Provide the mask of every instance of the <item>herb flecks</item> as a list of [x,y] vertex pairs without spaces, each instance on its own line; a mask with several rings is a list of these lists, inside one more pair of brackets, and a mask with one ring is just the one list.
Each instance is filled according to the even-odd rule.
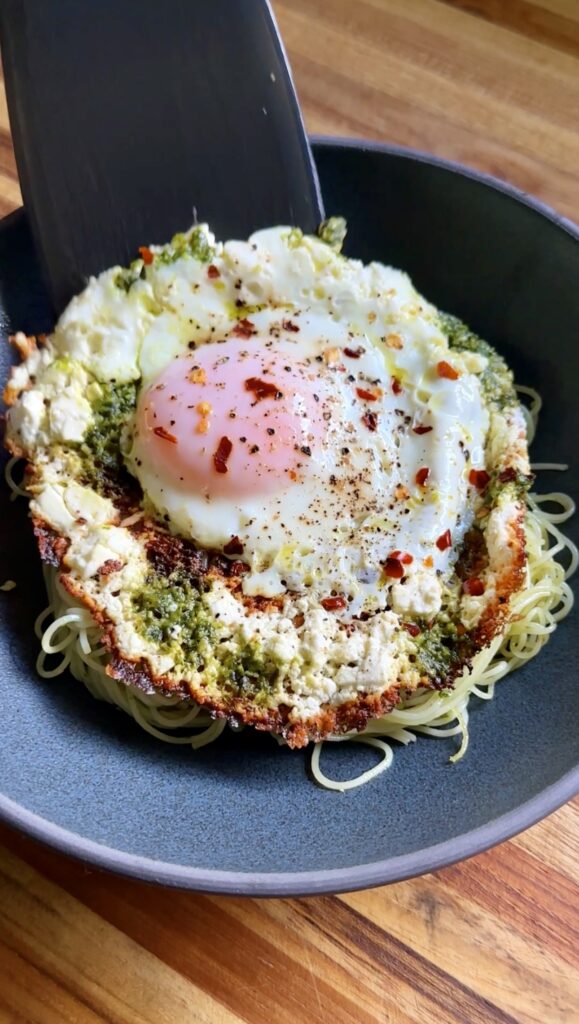
[[416,654],[418,667],[429,679],[438,688],[452,685],[453,677],[462,667],[472,653],[470,649],[472,642],[467,634],[461,638],[458,634],[456,624],[451,621],[436,623],[430,627],[426,626],[416,639]]
[[488,361],[486,367],[479,376],[484,395],[488,402],[494,402],[501,409],[516,405],[518,401],[514,386],[514,378],[505,361],[490,344],[483,340],[473,332],[457,317],[444,313],[439,313],[439,319],[441,330],[447,335],[450,348],[459,351],[465,351],[474,352],[485,357]]
[[143,637],[155,645],[159,652],[173,657],[178,665],[199,669],[210,654],[216,635],[214,619],[202,600],[203,584],[178,569],[168,575],[152,572],[132,598],[135,626]]
[[210,243],[206,230],[203,226],[198,226],[186,233],[178,233],[174,235],[170,242],[158,251],[154,251],[145,246],[139,247],[140,258],[134,260],[129,267],[120,269],[114,277],[114,283],[119,289],[128,293],[136,282],[141,279],[146,279],[147,266],[169,265],[180,259],[191,257],[203,263],[211,263],[216,250]]
[[271,657],[266,659],[260,645],[254,640],[246,643],[244,647],[225,656],[222,663],[225,681],[236,695],[252,699],[256,705],[269,706],[273,699],[273,692],[280,673],[279,667]]
[[202,226],[197,226],[189,233],[178,233],[174,235],[170,243],[164,247],[162,251],[156,255],[156,261],[164,265],[171,264],[182,258],[192,257],[203,263],[210,263],[215,253],[214,247],[210,243],[206,231]]
[[324,242],[337,253],[341,251],[347,232],[347,224],[345,218],[336,216],[325,219],[320,225],[318,229],[318,234],[321,240]]
[[86,482],[100,493],[107,492],[107,484],[114,484],[125,469],[121,449],[121,432],[135,410],[137,388],[134,381],[122,384],[100,383],[101,396],[95,404],[93,422],[79,448],[83,464],[82,475]]

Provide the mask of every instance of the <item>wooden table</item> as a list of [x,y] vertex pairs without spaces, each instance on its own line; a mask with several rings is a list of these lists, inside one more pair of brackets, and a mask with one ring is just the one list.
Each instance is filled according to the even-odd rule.
[[[474,859],[432,875],[386,888],[335,898],[258,901],[182,894],[104,875],[43,848],[5,828],[0,832],[0,1022],[51,1024],[188,1024],[192,1022],[270,1024],[371,1024],[508,1024],[577,1024],[579,1020],[579,805],[576,801],[512,841]],[[277,0],[274,4],[290,56],[307,123],[311,131],[390,140],[461,160],[510,180],[579,221],[579,0],[466,0],[449,4],[432,0]],[[0,106],[0,214],[20,204],[4,104]]]

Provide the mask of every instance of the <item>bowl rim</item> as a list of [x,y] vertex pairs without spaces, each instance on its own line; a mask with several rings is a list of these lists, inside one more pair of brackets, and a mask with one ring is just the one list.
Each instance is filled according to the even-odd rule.
[[[579,793],[579,764],[564,775],[525,803],[477,828],[444,841],[412,852],[364,864],[342,868],[292,872],[251,872],[198,868],[133,854],[90,840],[31,811],[0,793],[0,820],[44,844],[95,867],[143,881],[183,889],[217,894],[259,897],[278,897],[312,895],[353,891],[400,881],[437,870],[485,851],[535,824]],[[551,222],[579,242],[579,227],[546,204],[507,182],[457,162],[410,148],[362,139],[312,135],[310,140],[316,148],[351,149],[395,156],[447,170],[476,181],[515,200]],[[16,211],[3,220],[11,220],[23,211]]]
[[457,161],[451,160],[426,151],[404,146],[356,137],[332,136],[313,133],[309,136],[311,144],[315,147],[324,148],[356,149],[365,152],[379,152],[410,159],[418,163],[424,163],[445,170],[450,170],[461,176],[477,181],[518,201],[535,212],[545,217],[579,242],[579,224],[559,212],[551,206],[533,195],[505,180]]

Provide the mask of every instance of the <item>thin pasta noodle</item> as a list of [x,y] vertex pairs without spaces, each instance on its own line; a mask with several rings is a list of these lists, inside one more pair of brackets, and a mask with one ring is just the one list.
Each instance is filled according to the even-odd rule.
[[320,765],[321,750],[324,744],[320,742],[315,744],[311,757],[311,772],[314,779],[319,785],[326,789],[343,792],[356,788],[372,780],[389,768],[394,756],[390,745],[375,737],[365,737],[359,733],[354,737],[335,738],[324,742],[355,742],[378,749],[382,755],[382,760],[376,765],[352,779],[341,781],[332,779],[323,772]]
[[18,497],[29,497],[28,492],[19,484],[14,480],[13,471],[14,467],[23,461],[17,456],[13,456],[7,460],[4,472],[5,478],[11,492],[10,499],[11,501],[15,501]]
[[542,399],[539,393],[533,388],[522,385],[516,385],[515,389],[518,394],[523,396],[529,400],[529,407],[523,402],[521,402],[521,408],[526,422],[528,443],[531,443],[536,433],[539,414],[542,407]]

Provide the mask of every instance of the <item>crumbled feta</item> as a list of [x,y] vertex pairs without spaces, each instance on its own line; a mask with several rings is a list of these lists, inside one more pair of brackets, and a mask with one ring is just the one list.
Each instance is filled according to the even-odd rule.
[[96,575],[105,562],[119,560],[124,563],[133,560],[140,562],[143,557],[142,547],[125,528],[111,526],[75,530],[65,560],[66,565],[83,579],[88,579]]
[[245,595],[252,596],[274,597],[285,593],[286,588],[282,582],[279,572],[276,569],[272,568],[261,572],[256,572],[246,575],[243,579],[242,588]]
[[433,617],[440,611],[442,595],[441,585],[437,577],[431,573],[417,571],[402,582],[396,584],[392,587],[390,596],[393,609],[401,616],[410,615]]
[[52,339],[57,353],[74,358],[101,380],[129,381],[139,378],[138,355],[143,335],[154,318],[155,308],[152,287],[147,281],[138,280],[127,293],[115,283],[122,268],[116,267],[90,279],[84,291],[72,300],[59,319]]
[[46,411],[44,394],[39,390],[33,389],[24,392],[16,405],[9,409],[8,416],[8,436],[13,439],[26,450],[31,450],[37,442],[37,438],[46,425]]
[[81,442],[91,422],[93,414],[90,403],[81,395],[62,394],[51,401],[48,412],[49,431],[50,441],[71,442]]

